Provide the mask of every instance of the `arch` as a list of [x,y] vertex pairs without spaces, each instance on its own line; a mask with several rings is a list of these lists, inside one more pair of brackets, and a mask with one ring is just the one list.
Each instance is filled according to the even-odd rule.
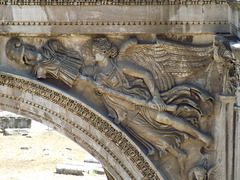
[[58,132],[65,135],[74,141],[95,157],[107,170],[115,179],[165,179],[155,167],[152,163],[132,140],[114,124],[93,109],[77,99],[52,87],[46,85],[38,81],[28,78],[8,73],[0,72],[0,109],[12,112],[35,120],[52,128]]

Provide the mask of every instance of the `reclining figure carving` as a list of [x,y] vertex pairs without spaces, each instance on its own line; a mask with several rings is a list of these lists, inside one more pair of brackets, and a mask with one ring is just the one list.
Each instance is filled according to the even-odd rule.
[[86,52],[89,52],[84,61],[90,59],[94,59],[93,65],[83,65],[83,60],[77,52],[67,49],[57,41],[51,40],[39,51],[35,48],[31,46],[23,44],[17,39],[11,39],[6,46],[6,53],[8,57],[18,63],[33,66],[33,73],[36,78],[46,78],[46,74],[50,74],[54,77],[62,80],[71,87],[77,79],[91,83],[97,89],[97,93],[101,98],[109,112],[109,117],[113,119],[116,124],[120,124],[148,149],[148,155],[153,154],[157,149],[160,156],[170,153],[177,158],[182,172],[184,169],[184,162],[186,158],[186,153],[180,149],[180,144],[185,140],[191,137],[199,139],[208,147],[212,142],[212,138],[201,131],[199,127],[199,121],[201,117],[211,113],[213,106],[213,99],[204,91],[191,85],[175,85],[174,77],[187,77],[203,69],[211,62],[210,47],[199,47],[182,45],[166,41],[160,40],[155,45],[138,44],[135,39],[131,39],[123,44],[119,54],[116,47],[105,37],[97,37],[92,40]]
[[78,76],[80,67],[82,66],[83,60],[78,52],[65,48],[59,41],[55,40],[51,40],[46,43],[39,52],[34,46],[26,44],[21,43],[20,39],[11,39],[6,46],[6,53],[9,59],[14,61],[19,64],[29,65],[34,67],[31,73],[37,78],[46,78],[47,74],[52,76],[57,79],[61,79],[64,82],[71,87]]

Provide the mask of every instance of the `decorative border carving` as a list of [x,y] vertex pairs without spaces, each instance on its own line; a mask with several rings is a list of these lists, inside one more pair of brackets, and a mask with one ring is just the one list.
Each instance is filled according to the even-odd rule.
[[86,25],[93,26],[129,26],[142,25],[150,26],[163,25],[217,25],[228,24],[228,21],[90,21],[64,22],[59,22],[39,21],[2,21],[1,23],[0,21],[0,25],[5,25],[20,26],[18,25],[27,26],[82,26]]
[[[43,86],[39,84],[15,77],[4,73],[0,73],[0,86],[3,86],[12,88],[16,88],[23,91],[27,92],[33,95],[38,96],[54,103],[66,109],[74,114],[78,116],[82,119],[87,122],[111,140],[114,144],[120,148],[125,155],[129,157],[133,164],[135,164],[144,177],[146,177],[149,179],[160,179],[156,173],[144,158],[134,146],[123,136],[121,132],[117,130],[106,120],[105,120],[86,107],[75,100],[71,99],[64,95],[60,93]],[[105,149],[123,168],[129,175],[133,180],[134,177],[127,169],[122,162],[118,159],[114,153],[97,139],[79,125],[72,121],[65,118],[52,110],[35,103],[25,100],[22,98],[10,96],[8,95],[0,94],[0,96],[14,100],[26,103],[50,113],[55,116],[70,124],[84,133]],[[70,132],[65,128],[58,124],[38,115],[23,109],[21,110],[33,115],[44,119],[52,123],[65,131],[70,134],[74,137],[75,135]],[[14,107],[1,103],[0,105],[4,106],[8,106],[10,108],[21,109],[18,106]],[[82,141],[81,137],[76,137],[77,139]]]
[[0,0],[0,4],[7,5],[59,5],[64,6],[73,5],[77,6],[82,5],[165,5],[184,4],[190,5],[192,4],[196,5],[197,4],[201,5],[206,4],[225,4],[228,2],[225,0],[218,0],[220,1],[214,0],[71,0],[67,1],[61,0]]
[[[49,109],[35,103],[29,101],[25,101],[24,99],[4,94],[0,94],[0,97],[2,97],[13,100],[29,104],[35,107],[35,108],[46,109],[44,110],[56,116],[62,120],[67,122],[73,126],[73,128],[76,128],[92,139],[96,142],[102,147],[120,164],[132,179],[136,179],[133,176],[116,156],[107,148],[91,134],[77,124],[68,119],[66,119],[62,116]],[[38,118],[44,119],[44,120],[49,122],[55,126],[61,129],[72,136],[73,138],[78,140],[79,141],[87,147],[99,157],[110,167],[113,169],[115,168],[104,158],[104,157],[88,144],[81,138],[78,136],[77,136],[71,132],[66,128],[64,128],[60,125],[55,122],[37,114],[32,112],[25,109],[23,109],[17,106],[7,105],[9,104],[0,103],[0,106],[5,107],[12,109],[19,110],[26,113],[34,116]],[[116,171],[115,171],[119,176],[120,177],[122,176]]]

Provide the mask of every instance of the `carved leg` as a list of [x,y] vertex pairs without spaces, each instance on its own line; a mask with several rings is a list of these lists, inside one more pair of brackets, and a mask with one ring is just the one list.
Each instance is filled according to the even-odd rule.
[[179,164],[180,170],[180,174],[182,175],[184,171],[185,167],[185,161],[187,156],[186,153],[185,153],[178,148],[176,148],[168,147],[167,150],[169,152],[177,158]]
[[158,113],[155,119],[156,119],[157,122],[170,125],[174,128],[180,131],[186,132],[187,133],[199,139],[205,143],[209,147],[212,142],[212,138],[209,136],[202,133],[197,129],[185,120],[181,118],[174,116],[166,112],[158,112]]

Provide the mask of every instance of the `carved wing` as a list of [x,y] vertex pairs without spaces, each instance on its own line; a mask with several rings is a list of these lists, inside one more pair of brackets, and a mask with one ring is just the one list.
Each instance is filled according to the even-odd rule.
[[218,160],[217,164],[211,168],[210,169],[208,172],[208,180],[217,180],[222,178],[222,172],[220,166],[220,164],[221,160]]
[[136,64],[150,71],[153,75],[155,79],[157,85],[160,91],[164,91],[168,90],[175,85],[174,77],[187,77],[193,75],[207,67],[207,66],[212,60],[212,46],[198,46],[182,44],[175,42],[164,40],[158,39],[156,44],[138,44],[136,39],[131,39],[121,46],[117,61],[128,61]]
[[87,65],[94,65],[94,60],[95,58],[92,52],[92,39],[88,40],[83,44],[83,46],[80,51],[81,51],[80,53],[84,60],[84,64]]

